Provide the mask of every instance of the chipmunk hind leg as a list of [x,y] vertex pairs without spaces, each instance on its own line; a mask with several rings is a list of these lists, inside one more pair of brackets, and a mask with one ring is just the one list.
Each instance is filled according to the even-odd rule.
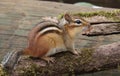
[[54,57],[50,57],[50,56],[63,51],[66,51],[66,47],[65,46],[62,38],[61,35],[53,34],[52,33],[48,35],[47,36],[48,39],[46,40],[50,41],[46,43],[49,43],[50,47],[49,51],[47,52],[45,56],[44,56],[41,58],[45,60],[49,63],[50,62],[54,62],[55,61]]
[[48,63],[52,62],[52,64],[55,60],[55,58],[54,57],[44,56],[40,58],[44,60]]
[[54,58],[53,57],[49,57],[53,54],[55,53],[52,51],[54,49],[51,49],[55,47],[55,43],[52,37],[50,36],[48,35],[50,34],[47,35],[43,37],[39,40],[37,41],[39,41],[37,45],[37,52],[39,53],[36,53],[40,56],[38,57],[44,60],[48,63],[50,62],[54,62]]

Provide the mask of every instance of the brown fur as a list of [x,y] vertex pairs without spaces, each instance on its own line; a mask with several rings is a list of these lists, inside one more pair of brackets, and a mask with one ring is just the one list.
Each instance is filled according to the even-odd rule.
[[[89,24],[89,23],[85,21],[85,20],[81,18],[73,17],[69,16],[69,14],[66,14],[65,17],[67,21],[68,19],[68,24],[66,24],[63,26],[64,30],[63,32],[48,32],[40,36],[38,33],[42,27],[44,27],[48,25],[52,25],[51,24],[56,26],[57,24],[53,22],[44,22],[39,24],[31,30],[30,34],[29,35],[29,45],[27,49],[28,50],[23,51],[26,52],[24,53],[30,55],[34,57],[42,57],[46,55],[47,55],[47,53],[51,51],[51,55],[52,53],[52,51],[51,50],[55,48],[60,47],[67,46],[65,47],[69,50],[72,50],[74,54],[76,52],[73,46],[74,42],[74,38],[77,33],[79,33],[79,30],[80,32],[82,28],[88,26]],[[81,25],[76,25],[74,22],[74,20],[75,18],[80,19],[82,23]],[[61,30],[63,30],[62,27]]]
[[24,50],[24,54],[29,55],[35,57],[42,57],[46,55],[48,51],[49,51],[53,48],[57,47],[57,46],[61,45],[61,43],[62,42],[63,45],[64,44],[63,41],[60,40],[63,40],[59,38],[62,38],[60,37],[61,35],[59,34],[63,32],[56,32],[52,33],[54,32],[49,33],[49,32],[45,34],[41,35],[43,36],[38,35],[38,33],[40,29],[40,28],[44,27],[48,25],[55,25],[56,27],[56,24],[52,22],[51,22],[47,21],[49,22],[44,22],[39,24],[30,31],[29,38],[29,43],[28,48]]

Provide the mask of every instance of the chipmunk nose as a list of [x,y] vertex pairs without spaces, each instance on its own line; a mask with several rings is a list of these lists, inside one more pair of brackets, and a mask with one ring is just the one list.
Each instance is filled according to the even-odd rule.
[[87,25],[87,26],[84,27],[82,31],[82,35],[89,35],[92,28],[89,22]]

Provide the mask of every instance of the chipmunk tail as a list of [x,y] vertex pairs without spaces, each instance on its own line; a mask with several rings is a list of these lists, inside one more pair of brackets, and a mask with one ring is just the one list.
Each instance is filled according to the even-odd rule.
[[26,56],[28,49],[24,49],[24,50],[17,51],[13,50],[12,52],[9,52],[6,54],[1,62],[0,66],[5,69],[9,70],[14,69],[14,68],[18,61],[21,56],[25,54]]

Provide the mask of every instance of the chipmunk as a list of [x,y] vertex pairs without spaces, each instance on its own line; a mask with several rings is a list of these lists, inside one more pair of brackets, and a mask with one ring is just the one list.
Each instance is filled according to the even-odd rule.
[[48,21],[50,20],[41,22],[34,27],[30,32],[28,38],[28,46],[25,50],[19,51],[17,51],[13,57],[12,53],[11,56],[8,56],[7,59],[8,60],[7,62],[5,58],[2,65],[4,67],[8,66],[5,64],[8,63],[9,60],[8,57],[10,58],[12,56],[14,59],[14,63],[12,60],[12,66],[7,65],[10,67],[14,67],[14,65],[17,61],[20,56],[23,55],[28,55],[34,57],[41,58],[49,62],[49,61],[53,61],[53,58],[52,57],[48,57],[56,53],[63,51],[69,51],[76,55],[80,54],[75,50],[74,46],[74,42],[76,35],[82,31],[82,29],[87,32],[90,31],[90,23],[81,18],[76,16],[72,16],[66,13],[67,14],[64,14],[62,18],[58,21],[60,22]]

